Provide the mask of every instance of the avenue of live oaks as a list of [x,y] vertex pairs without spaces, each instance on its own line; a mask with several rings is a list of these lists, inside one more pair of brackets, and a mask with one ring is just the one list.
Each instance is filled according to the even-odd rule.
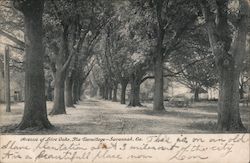
[[55,133],[86,134],[157,133],[198,133],[221,132],[249,132],[250,126],[250,109],[248,105],[250,96],[250,47],[250,1],[244,0],[96,0],[0,0],[0,99],[1,103],[0,108],[1,133],[31,133],[38,134]]

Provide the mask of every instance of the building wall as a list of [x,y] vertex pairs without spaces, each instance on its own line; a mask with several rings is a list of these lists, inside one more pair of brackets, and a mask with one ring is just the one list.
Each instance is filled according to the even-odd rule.
[[[12,72],[11,70],[10,75],[10,92],[11,100],[12,102],[17,101],[23,101],[24,99],[24,73],[20,72]],[[2,104],[5,100],[5,91],[4,74],[4,65],[2,61],[0,59],[0,101]]]

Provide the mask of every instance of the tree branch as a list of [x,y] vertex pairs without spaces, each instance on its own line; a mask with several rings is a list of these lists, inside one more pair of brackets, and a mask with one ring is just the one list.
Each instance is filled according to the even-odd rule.
[[[173,77],[183,72],[185,68],[186,68],[195,64],[198,62],[202,61],[202,60],[210,58],[208,57],[213,57],[212,56],[208,56],[201,59],[197,60],[196,60],[184,66],[185,67],[180,70],[176,72],[174,72],[166,68],[165,69],[170,72],[173,74],[166,74],[162,76],[165,77]],[[153,79],[156,77],[152,76],[148,76],[144,77],[141,81],[141,83],[142,83],[148,79]]]
[[70,64],[69,64],[74,54],[73,52],[71,55],[70,53],[70,55],[64,64],[62,68],[62,71],[65,71],[68,67]]
[[7,38],[17,44],[23,49],[24,49],[25,45],[24,41],[22,41],[18,39],[10,34],[0,29],[0,35],[1,35]]

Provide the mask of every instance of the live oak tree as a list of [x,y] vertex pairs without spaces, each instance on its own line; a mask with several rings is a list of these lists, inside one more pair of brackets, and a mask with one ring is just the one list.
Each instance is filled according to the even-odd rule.
[[75,15],[74,14],[75,19],[73,31],[72,43],[72,47],[76,47],[76,50],[71,52],[76,54],[71,61],[71,65],[68,71],[65,84],[66,88],[66,105],[71,108],[75,102],[76,103],[81,97],[77,97],[79,93],[77,93],[79,89],[82,85],[86,78],[82,71],[88,64],[86,64],[91,58],[93,54],[92,49],[99,37],[100,31],[109,20],[109,10],[112,5],[106,4],[102,1],[92,1],[90,2],[86,1],[80,2],[74,1]]
[[27,0],[14,0],[14,7],[23,13],[24,17],[25,41],[25,58],[26,56],[25,65],[25,103],[23,117],[21,122],[18,126],[19,129],[23,129],[31,127],[46,128],[51,128],[52,126],[47,118],[47,113],[46,106],[44,74],[43,66],[44,54],[44,49],[42,41],[43,36],[42,19],[44,4],[43,0],[39,1]]
[[51,71],[53,72],[54,80],[54,104],[51,112],[50,113],[51,115],[62,114],[66,114],[64,94],[65,88],[64,82],[66,78],[67,70],[70,64],[70,62],[73,56],[70,52],[69,47],[69,36],[71,31],[72,25],[71,27],[72,22],[71,18],[72,15],[69,14],[69,9],[67,8],[72,8],[73,5],[62,1],[59,6],[57,1],[50,1],[46,3],[46,10],[44,18],[45,18],[44,24],[46,33],[45,41],[47,44],[47,46],[50,58]]
[[188,33],[189,28],[193,26],[196,20],[198,10],[194,8],[195,1],[176,0],[178,1],[156,0],[150,0],[145,2],[138,0],[134,2],[139,8],[142,13],[147,17],[145,26],[148,30],[148,34],[152,41],[154,39],[152,58],[153,62],[154,82],[154,87],[153,110],[156,111],[161,111],[165,110],[163,102],[163,88],[164,83],[163,64],[172,52],[181,41],[182,36],[186,33]]
[[178,72],[173,77],[180,83],[191,89],[190,90],[194,93],[193,98],[194,96],[194,101],[199,101],[199,94],[206,91],[206,89],[212,87],[216,85],[218,81],[217,77],[217,73],[214,61],[214,57],[209,50],[209,42],[207,36],[204,31],[204,29],[201,25],[200,27],[196,27],[194,31],[190,32],[187,38],[182,38],[182,46],[176,50],[169,60],[170,65],[166,71],[172,69],[173,72]]
[[[205,20],[210,43],[212,51],[215,56],[216,65],[218,70],[219,80],[219,97],[218,114],[217,129],[220,131],[244,131],[246,130],[241,120],[239,109],[239,77],[242,70],[242,64],[245,58],[246,43],[246,39],[249,23],[249,1],[245,0],[241,0],[237,1],[239,6],[235,5],[231,9],[229,0],[220,0],[212,1],[200,0],[203,15]],[[236,24],[230,17],[233,12],[234,8],[238,9],[238,13],[236,17],[237,19]]]
[[[47,41],[49,43],[48,47],[52,49],[54,58],[50,60],[55,63],[52,63],[51,65],[54,72],[55,83],[54,104],[51,114],[62,114],[66,113],[65,106],[65,102],[67,107],[73,107],[73,104],[79,100],[79,93],[78,91],[84,81],[80,77],[85,75],[82,74],[82,70],[85,66],[86,62],[92,53],[90,51],[99,35],[99,31],[108,19],[107,15],[104,13],[107,8],[105,7],[102,8],[99,1],[98,2],[78,1],[66,2],[68,1],[49,1],[47,4],[49,8],[46,13],[47,22],[45,22],[47,25],[48,38]],[[59,33],[59,36],[49,31],[55,29],[55,33]]]

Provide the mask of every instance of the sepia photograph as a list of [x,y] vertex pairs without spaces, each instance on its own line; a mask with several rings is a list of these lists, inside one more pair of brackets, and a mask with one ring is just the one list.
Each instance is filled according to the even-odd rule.
[[[192,142],[226,143],[222,147],[192,148],[188,146],[169,159],[192,161],[197,159],[202,160],[209,158],[201,155],[184,156],[183,152],[199,151],[219,151],[226,150],[225,155],[231,152],[238,152],[227,146],[231,143],[243,143],[245,148],[249,144],[250,122],[250,0],[245,0],[0,0],[0,110],[1,160],[8,159],[20,159],[25,157],[10,152],[12,150],[30,150],[31,147],[22,146],[18,143],[37,141],[41,143],[45,141],[96,141],[100,142],[111,141],[111,146],[101,142],[97,148],[106,150],[104,154],[97,153],[93,158],[92,163],[98,158],[113,159],[124,159],[115,155],[108,155],[108,149],[114,148],[113,141],[141,141],[144,137],[147,142],[166,142],[171,144],[171,148],[161,147],[161,150],[176,150],[181,147],[173,143],[176,135],[181,135],[175,142],[189,143],[189,136],[185,140],[182,136],[187,134],[192,137]],[[76,144],[69,146],[63,144],[57,147],[46,144],[42,146],[38,144],[35,149],[45,149],[32,160],[42,159],[62,160],[72,155],[70,161],[85,159],[91,157],[86,153],[80,157],[76,154],[71,154],[68,150],[86,150],[81,146]],[[64,145],[68,152],[62,157],[44,154],[48,150],[63,150]],[[153,151],[151,155],[130,155],[125,159],[151,159],[155,156]],[[245,150],[244,158],[247,163],[249,159],[249,147],[242,149],[239,145],[238,150]],[[143,150],[159,150],[159,147],[150,147],[144,144]],[[125,149],[141,150],[143,148],[131,146]],[[15,141],[10,139],[18,135],[21,140]],[[25,159],[33,159],[33,155],[26,155]],[[204,134],[208,134],[209,139],[203,140]],[[215,140],[212,135],[222,135]],[[127,145],[123,145],[118,149],[122,150]],[[103,134],[103,139],[95,136]],[[8,148],[10,153],[3,153]],[[165,134],[170,134],[169,140]],[[119,138],[111,137],[116,134]],[[141,139],[135,135],[142,135]],[[151,134],[157,137],[146,136]],[[228,133],[231,137],[225,138]]]

